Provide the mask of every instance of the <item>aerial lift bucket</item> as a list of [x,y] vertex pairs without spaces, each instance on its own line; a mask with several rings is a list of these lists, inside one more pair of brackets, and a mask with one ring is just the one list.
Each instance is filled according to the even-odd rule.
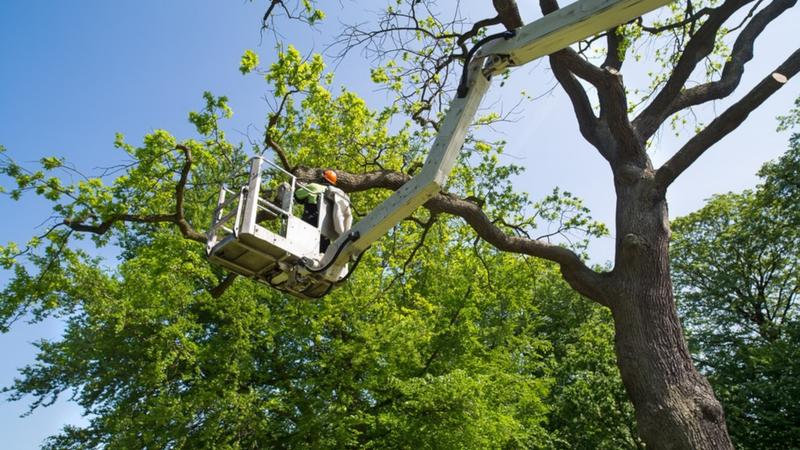
[[220,191],[211,226],[207,234],[207,253],[209,260],[240,275],[246,276],[297,296],[313,298],[320,297],[329,291],[333,283],[308,277],[298,272],[298,268],[320,260],[323,256],[320,252],[320,226],[325,217],[324,201],[321,193],[316,205],[320,209],[316,226],[305,222],[294,211],[300,207],[294,200],[295,189],[302,186],[293,175],[270,161],[261,157],[255,157],[250,160],[249,177],[245,186],[223,186]]

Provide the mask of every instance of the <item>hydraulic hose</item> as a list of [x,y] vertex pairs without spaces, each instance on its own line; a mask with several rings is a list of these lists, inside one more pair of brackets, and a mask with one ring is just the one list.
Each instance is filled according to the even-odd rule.
[[345,247],[351,242],[355,241],[360,237],[360,233],[357,231],[353,231],[348,234],[346,240],[342,244],[336,251],[333,257],[326,265],[320,268],[314,269],[308,265],[308,260],[304,257],[303,262],[305,267],[309,272],[316,273],[324,272],[326,270],[334,263]]

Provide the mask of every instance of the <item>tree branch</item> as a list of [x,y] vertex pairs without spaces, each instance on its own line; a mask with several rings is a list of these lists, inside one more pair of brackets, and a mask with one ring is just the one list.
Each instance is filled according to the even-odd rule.
[[237,274],[233,273],[229,273],[218,285],[208,290],[213,298],[217,298],[221,297],[224,293],[233,283],[237,277]]
[[[480,238],[502,251],[507,251],[542,258],[559,264],[565,280],[580,293],[602,304],[607,305],[603,276],[586,266],[577,254],[567,248],[541,241],[510,235],[494,224],[478,204],[447,193],[439,193],[423,205],[433,214],[445,213],[460,217],[465,220]],[[378,188],[396,190],[412,178],[408,174],[386,170],[380,170],[361,174],[357,174],[338,171],[337,187],[348,193],[357,192]],[[300,167],[294,173],[300,180],[310,180],[319,175],[319,169]]]
[[62,223],[74,231],[87,232],[100,235],[104,234],[116,223],[120,222],[143,223],[172,223],[178,226],[183,236],[188,239],[205,244],[207,240],[205,236],[192,228],[185,218],[184,213],[184,200],[185,188],[193,162],[190,148],[179,143],[176,148],[184,153],[185,160],[180,172],[180,176],[175,188],[175,212],[171,214],[152,214],[148,215],[124,214],[115,214],[99,224],[95,225],[87,224],[79,220],[65,218]]
[[574,50],[570,48],[565,48],[550,55],[551,60],[554,58],[559,60],[561,64],[572,72],[577,76],[583,79],[591,84],[599,90],[607,83],[606,74],[602,68],[596,66],[583,58]]
[[512,30],[520,27],[524,24],[521,18],[518,7],[515,0],[492,0],[493,6],[498,15],[498,17],[507,30]]
[[793,53],[771,74],[767,76],[741,99],[731,106],[699,133],[692,138],[656,171],[656,184],[663,191],[682,173],[710,147],[739,126],[753,110],[760,106],[764,101],[777,91],[792,77],[800,70],[800,48]]
[[[551,61],[555,61],[554,73],[557,67],[566,69],[596,87],[600,104],[600,115],[598,124],[615,131],[605,133],[606,139],[600,140],[600,132],[595,132],[595,139],[588,141],[593,144],[605,159],[615,164],[623,162],[620,157],[639,161],[645,158],[643,146],[628,118],[627,111],[627,98],[621,74],[612,67],[600,68],[583,59],[572,48],[565,48],[551,55]],[[565,90],[576,88],[564,86]]]
[[725,21],[740,9],[755,0],[727,0],[722,5],[713,9],[706,20],[688,42],[665,85],[652,101],[633,121],[633,126],[641,141],[644,142],[654,134],[669,114],[670,107],[679,95],[683,87],[698,64],[713,51],[717,34]]
[[456,43],[462,50],[463,53],[466,54],[468,50],[466,47],[466,41],[476,36],[481,29],[492,25],[496,25],[502,23],[502,19],[499,15],[492,18],[483,19],[475,22],[470,30],[462,34],[457,38]]
[[755,40],[771,21],[796,4],[796,0],[775,0],[758,13],[747,25],[737,38],[733,46],[730,58],[724,67],[719,81],[710,82],[687,89],[681,93],[663,113],[664,119],[682,109],[710,101],[723,98],[731,94],[740,83],[744,70],[744,65],[753,58],[753,49]]
[[281,145],[273,137],[272,132],[277,124],[286,105],[291,96],[299,92],[297,89],[291,89],[283,95],[280,102],[272,113],[270,113],[266,128],[264,134],[264,142],[266,146],[270,148],[275,152],[284,168],[286,170],[291,172],[294,168],[289,162],[287,154]]
[[652,34],[658,34],[663,32],[680,28],[696,23],[702,17],[709,14],[715,10],[713,8],[705,7],[694,13],[687,10],[684,20],[677,21],[663,26],[653,27],[644,25],[643,20],[640,16],[636,21],[636,22],[642,30]]
[[622,42],[622,38],[618,33],[620,27],[616,27],[606,32],[607,51],[605,60],[601,65],[601,67],[607,67],[612,68],[617,71],[621,70],[622,60],[620,53],[620,46]]
[[[595,115],[588,96],[584,88],[577,79],[566,67],[562,60],[554,55],[550,55],[550,64],[556,79],[566,92],[572,103],[573,107],[578,123],[580,132],[585,139],[599,149],[605,148],[599,140],[597,133],[598,119]],[[603,157],[609,160],[611,156],[600,150]]]
[[261,31],[268,30],[268,23],[274,9],[278,4],[282,4],[282,0],[271,0],[270,4],[262,18],[262,24]]
[[[550,59],[584,80],[592,84],[597,90],[600,103],[600,121],[614,130],[613,139],[616,145],[610,145],[610,142],[600,143],[597,139],[589,140],[607,160],[613,163],[621,162],[618,157],[624,156],[628,159],[641,160],[644,156],[643,147],[636,134],[628,118],[627,109],[627,98],[621,75],[613,65],[602,68],[598,67],[581,57],[577,52],[570,48],[565,48],[551,55]],[[543,14],[548,14],[560,9],[556,0],[540,0],[540,6]],[[616,152],[612,153],[611,148],[616,148]],[[574,86],[569,89],[575,90]]]
[[204,235],[194,230],[185,218],[184,209],[184,200],[185,188],[193,162],[190,148],[179,143],[176,148],[184,153],[185,158],[180,177],[175,189],[176,209],[174,216],[174,221],[178,226],[183,236],[189,239],[206,244],[207,239]]

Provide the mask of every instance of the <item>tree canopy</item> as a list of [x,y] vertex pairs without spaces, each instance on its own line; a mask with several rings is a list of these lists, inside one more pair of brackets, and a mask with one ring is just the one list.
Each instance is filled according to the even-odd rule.
[[[3,264],[16,275],[2,293],[2,326],[7,330],[19,317],[63,317],[67,328],[62,340],[38,343],[37,363],[24,369],[15,384],[6,390],[13,400],[31,398],[33,409],[50,404],[60,395],[70,394],[92,418],[86,428],[68,427],[46,443],[51,448],[150,447],[339,447],[416,448],[559,447],[613,448],[636,445],[632,413],[615,370],[607,313],[579,298],[559,278],[554,266],[498,251],[474,238],[466,225],[437,214],[423,213],[403,223],[368,253],[346,287],[324,299],[312,302],[293,299],[247,280],[238,281],[204,261],[203,236],[189,224],[208,224],[217,188],[245,162],[244,148],[228,143],[219,122],[232,113],[224,98],[205,94],[205,109],[188,115],[200,138],[179,142],[164,130],[157,130],[136,147],[118,136],[116,146],[134,161],[109,183],[97,177],[64,186],[57,174],[73,170],[62,159],[44,158],[40,170],[30,171],[7,158],[1,170],[17,183],[8,193],[17,199],[32,191],[53,201],[54,213],[70,218],[24,246],[3,246]],[[390,134],[386,125],[394,110],[370,111],[358,96],[346,90],[334,95],[326,87],[331,81],[319,56],[305,61],[291,46],[263,75],[284,95],[283,138],[303,160],[320,163],[335,157],[346,170],[378,157],[387,168],[411,164],[421,151],[414,143],[425,133],[405,130]],[[492,208],[517,214],[526,198],[512,191],[507,178],[518,169],[498,165],[497,153],[502,147],[479,141],[469,149],[470,170],[459,170],[454,187],[492,200]],[[560,190],[532,205],[544,222],[560,219],[558,233],[603,234],[604,227],[592,221],[580,201]],[[114,268],[69,242],[84,236],[91,235],[95,245],[117,245],[122,251]],[[386,194],[372,191],[352,197],[356,211],[369,210]],[[572,314],[549,319],[568,307]]]

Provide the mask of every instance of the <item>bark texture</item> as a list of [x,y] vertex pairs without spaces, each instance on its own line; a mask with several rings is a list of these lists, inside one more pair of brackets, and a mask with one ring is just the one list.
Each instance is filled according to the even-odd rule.
[[676,312],[669,269],[669,226],[666,200],[655,185],[653,170],[644,167],[636,178],[631,171],[617,178],[617,256],[608,300],[615,324],[615,346],[620,372],[629,397],[635,408],[639,432],[649,449],[719,449],[732,448],[725,424],[723,410],[706,380],[693,366]]

